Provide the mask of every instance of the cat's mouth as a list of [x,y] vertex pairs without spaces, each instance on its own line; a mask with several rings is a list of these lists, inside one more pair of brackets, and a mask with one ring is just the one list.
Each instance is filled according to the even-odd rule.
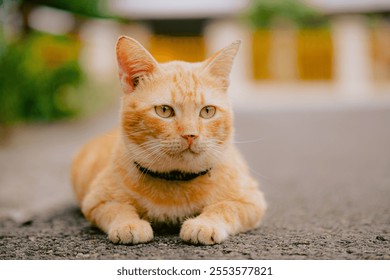
[[202,151],[198,151],[191,148],[190,146],[179,151],[167,151],[166,154],[173,158],[178,158],[189,155],[194,156],[198,156],[200,155]]
[[195,151],[190,148],[192,147],[189,147],[185,149],[180,153],[184,154],[182,153],[188,153],[193,155],[197,155],[200,153],[197,151]]

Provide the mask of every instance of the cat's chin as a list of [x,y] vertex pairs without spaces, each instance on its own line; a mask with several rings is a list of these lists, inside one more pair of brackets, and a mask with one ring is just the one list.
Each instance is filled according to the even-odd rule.
[[193,150],[189,148],[187,149],[186,149],[180,153],[180,157],[181,156],[185,158],[193,159],[200,156],[201,153]]
[[202,161],[204,154],[204,152],[193,150],[189,148],[186,148],[179,152],[170,153],[168,152],[165,154],[169,157],[169,161],[174,162],[179,162],[177,163],[185,162]]
[[191,165],[187,163],[178,163],[176,164],[171,164],[161,167],[163,166],[156,166],[151,168],[155,170],[155,171],[160,172],[166,172],[177,171],[189,173],[197,173],[202,172],[206,170],[212,169],[213,166],[209,164],[197,164]]

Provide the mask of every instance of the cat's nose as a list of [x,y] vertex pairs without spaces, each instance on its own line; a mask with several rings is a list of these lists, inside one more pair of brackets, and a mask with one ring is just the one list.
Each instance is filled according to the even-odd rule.
[[192,135],[181,135],[182,138],[186,139],[189,145],[190,146],[191,146],[193,142],[197,137],[198,139],[198,135],[194,135],[190,134]]

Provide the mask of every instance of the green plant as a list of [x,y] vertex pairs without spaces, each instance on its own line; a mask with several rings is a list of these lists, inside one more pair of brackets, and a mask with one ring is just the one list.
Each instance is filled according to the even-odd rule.
[[68,92],[71,87],[75,87],[81,83],[83,76],[78,63],[79,43],[77,39],[67,36],[56,36],[33,32],[22,39],[7,45],[0,37],[0,123],[7,124],[11,124],[22,121],[49,121],[63,118],[71,116],[77,113],[78,109],[77,105],[70,103],[68,99]]
[[87,17],[96,18],[103,18],[120,19],[109,12],[108,13],[107,4],[107,0],[21,0],[21,2],[24,2],[37,5],[41,5],[59,9],[67,11],[71,13]]
[[269,28],[277,20],[286,20],[293,23],[299,27],[320,27],[327,24],[327,19],[316,10],[299,0],[254,0],[245,16],[255,28]]

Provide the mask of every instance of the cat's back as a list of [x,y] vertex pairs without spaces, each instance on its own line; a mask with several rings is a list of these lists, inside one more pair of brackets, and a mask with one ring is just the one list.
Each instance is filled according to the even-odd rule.
[[86,143],[75,157],[72,164],[72,170],[71,174],[73,187],[78,201],[80,202],[88,190],[92,182],[96,177],[109,163],[119,136],[119,127],[109,132],[103,134],[92,139]]

